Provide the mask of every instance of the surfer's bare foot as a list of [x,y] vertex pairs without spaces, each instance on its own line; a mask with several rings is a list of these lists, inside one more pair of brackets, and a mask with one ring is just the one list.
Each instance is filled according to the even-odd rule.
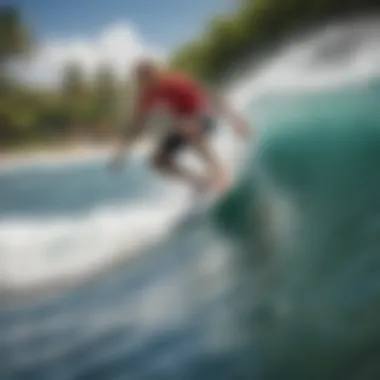
[[230,183],[230,180],[228,176],[224,173],[217,173],[219,174],[215,176],[212,181],[211,186],[212,189],[217,192],[222,192],[226,189],[227,189]]
[[210,192],[214,192],[218,193],[223,191],[229,187],[230,181],[229,177],[224,173],[218,173],[213,176],[197,178],[194,184],[195,193],[199,195],[204,194]]
[[194,185],[195,192],[199,194],[207,192],[210,187],[210,184],[208,179],[203,177],[199,178],[198,178]]

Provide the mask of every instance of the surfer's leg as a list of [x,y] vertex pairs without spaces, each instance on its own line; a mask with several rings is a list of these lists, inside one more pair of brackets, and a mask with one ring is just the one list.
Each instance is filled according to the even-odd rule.
[[183,136],[176,134],[172,134],[165,139],[163,143],[153,157],[152,162],[153,165],[156,169],[165,174],[186,182],[198,191],[203,191],[206,186],[206,180],[187,168],[179,164],[176,160],[176,153],[187,144]]
[[197,120],[190,123],[197,123],[196,127],[190,125],[188,129],[183,131],[185,135],[186,140],[199,156],[205,161],[209,171],[209,182],[211,182],[212,186],[222,189],[228,185],[228,176],[222,164],[216,154],[213,150],[209,143],[209,134],[214,128],[214,121],[208,117],[202,117]]

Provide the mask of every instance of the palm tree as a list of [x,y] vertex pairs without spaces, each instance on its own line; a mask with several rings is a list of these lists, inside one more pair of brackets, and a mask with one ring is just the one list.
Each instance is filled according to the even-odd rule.
[[31,45],[31,41],[29,33],[26,26],[21,19],[19,12],[11,6],[1,6],[0,9],[0,86],[3,90],[7,80],[7,68],[10,61],[15,58],[25,55],[30,51]]
[[31,46],[30,36],[26,26],[23,22],[18,11],[14,8],[10,6],[0,6],[0,62],[3,62],[11,58],[27,53]]

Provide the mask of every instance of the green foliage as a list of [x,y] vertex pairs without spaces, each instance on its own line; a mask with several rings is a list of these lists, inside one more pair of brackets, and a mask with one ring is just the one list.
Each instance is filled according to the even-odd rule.
[[18,12],[12,6],[0,6],[0,63],[2,64],[9,59],[21,54],[25,54],[29,49],[31,45],[30,36],[25,25],[22,21]]
[[204,42],[194,41],[189,44],[184,46],[175,53],[170,62],[170,66],[173,68],[182,70],[188,72],[201,78],[208,75],[207,70],[209,66],[207,63],[207,44]]
[[114,106],[116,102],[118,88],[117,83],[111,68],[104,65],[100,67],[92,80],[87,79],[82,67],[74,62],[68,63],[64,70],[61,86],[53,91],[45,89],[28,88],[11,80],[6,71],[8,64],[12,59],[20,57],[32,51],[32,37],[29,31],[17,10],[10,6],[0,6],[0,139],[0,148],[37,141],[70,139],[82,135],[95,139],[100,132],[103,137],[110,133],[112,124],[115,118]]
[[195,44],[191,42],[173,55],[171,63],[173,67],[185,71],[209,81],[214,81],[224,76],[227,71],[247,55],[259,55],[262,49],[281,40],[288,32],[311,22],[322,22],[328,18],[351,12],[375,8],[379,10],[380,6],[379,0],[350,0],[346,1],[336,0],[241,0],[240,5],[236,11],[228,16],[215,18]]
[[71,63],[66,66],[63,74],[62,87],[62,91],[63,95],[69,99],[76,100],[83,96],[86,92],[86,83],[84,74],[83,70],[81,66],[75,63]]
[[117,82],[113,70],[108,65],[104,65],[99,67],[95,76],[94,91],[93,89],[94,105],[96,110],[96,114],[97,118],[102,120],[107,119],[107,120],[115,118],[115,105],[117,101],[117,97],[118,93]]
[[113,125],[116,120],[115,104],[117,103],[118,91],[118,85],[111,69],[105,66],[100,67],[92,80],[87,79],[81,67],[73,63],[67,65],[63,75],[61,86],[53,90],[29,88],[11,82],[0,98],[0,148],[30,142],[39,142],[49,140],[64,140],[83,136],[91,138],[96,138],[100,135],[104,138],[111,134]]
[[[50,139],[65,139],[85,134],[87,137],[104,138],[110,134],[111,126],[120,121],[118,113],[127,116],[131,94],[120,87],[111,68],[106,65],[99,67],[92,80],[87,79],[82,68],[74,62],[68,64],[64,71],[61,86],[53,91],[30,89],[10,81],[5,70],[10,60],[26,54],[33,50],[32,37],[20,15],[12,6],[0,6],[0,147]],[[369,7],[379,8],[379,0],[241,0],[235,13],[214,18],[207,26],[203,35],[174,52],[170,61],[170,67],[187,72],[202,80],[210,82],[217,81],[228,73],[229,69],[248,55],[259,54],[263,48],[282,39],[286,32],[311,22],[320,22],[327,18],[351,11],[363,10]],[[120,103],[121,112],[114,108]],[[120,93],[125,93],[124,97],[120,98]]]

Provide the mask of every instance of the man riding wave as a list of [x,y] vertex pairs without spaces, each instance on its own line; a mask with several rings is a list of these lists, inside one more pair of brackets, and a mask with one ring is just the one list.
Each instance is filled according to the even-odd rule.
[[[133,74],[137,87],[137,104],[133,112],[131,123],[121,138],[113,163],[117,164],[121,160],[123,155],[138,139],[146,127],[148,119],[152,111],[158,106],[165,106],[175,121],[172,129],[159,144],[151,162],[155,168],[163,173],[185,181],[197,191],[216,190],[224,190],[228,185],[228,176],[222,164],[209,145],[209,137],[216,125],[216,116],[225,115],[234,129],[241,137],[249,137],[249,128],[244,119],[230,109],[220,97],[210,93],[207,89],[195,80],[183,74],[174,72],[167,72],[151,59],[143,59],[136,65]],[[176,158],[178,153],[185,147],[190,148],[201,157],[207,166],[207,175],[204,177],[197,175],[187,168],[180,165]]]

